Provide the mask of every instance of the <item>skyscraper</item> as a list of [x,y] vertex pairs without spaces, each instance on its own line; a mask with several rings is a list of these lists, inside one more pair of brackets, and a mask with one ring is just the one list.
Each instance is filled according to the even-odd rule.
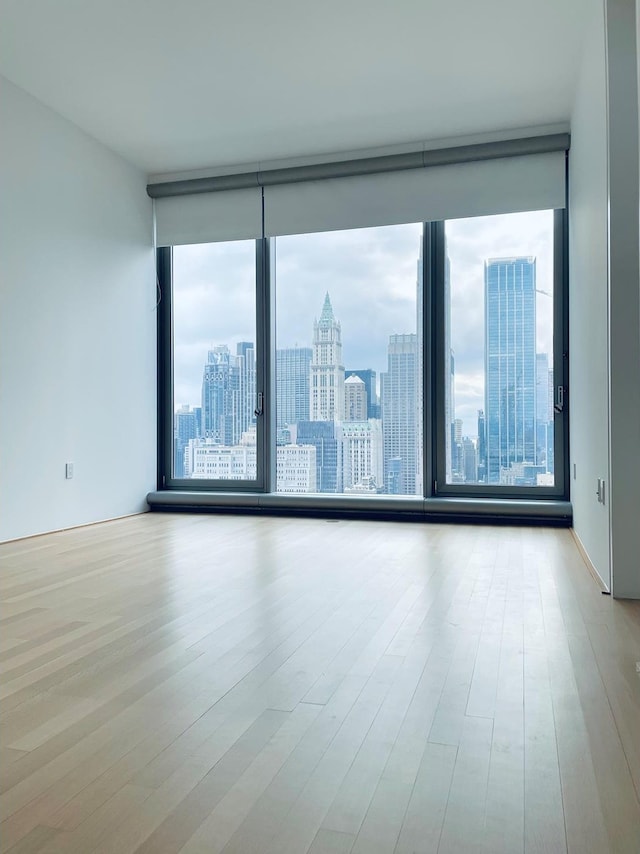
[[345,416],[344,420],[350,422],[363,421],[367,421],[367,390],[365,384],[362,379],[354,375],[350,375],[345,380]]
[[310,368],[312,356],[312,349],[308,347],[283,348],[276,351],[276,416],[278,428],[283,427],[309,418],[310,398],[309,394],[310,382]]
[[553,431],[548,430],[549,422],[553,422],[552,392],[549,387],[552,380],[552,373],[549,369],[549,359],[547,353],[537,353],[536,358],[536,462],[540,465],[544,465],[546,472],[553,472],[553,450],[548,446],[553,444]]
[[535,349],[536,327],[536,262],[534,257],[513,257],[485,261],[485,389],[487,480],[489,484],[512,483],[519,485],[535,485],[535,473],[531,484],[529,474],[523,475],[523,483],[508,470],[515,464],[527,463],[527,466],[518,466],[513,470],[530,473],[536,462],[536,354]]
[[333,421],[302,421],[297,424],[296,444],[301,445],[313,446],[316,450],[316,479],[317,491],[323,493],[342,493],[342,455],[341,426]]
[[462,419],[454,419],[451,428],[451,478],[447,482],[462,482],[465,480],[464,473],[464,464],[462,434]]
[[345,371],[345,377],[349,377],[353,375],[360,378],[365,384],[367,395],[367,418],[375,418],[380,419],[381,415],[376,382],[376,371],[372,369],[357,369],[353,370],[349,369]]
[[536,420],[542,424],[546,424],[549,419],[549,362],[547,353],[536,353]]
[[486,482],[486,423],[484,410],[478,410],[477,421],[478,444],[477,448],[478,458],[478,465],[477,480],[481,483]]
[[416,333],[390,336],[388,348],[388,370],[381,377],[385,478],[386,491],[390,491],[391,482],[399,494],[416,494],[420,487],[419,463],[421,459],[419,440],[420,399],[418,393],[418,347]]
[[342,360],[341,327],[335,318],[328,293],[327,292],[319,321],[314,321],[313,334],[313,350],[310,368],[310,402],[309,417],[311,421],[342,421],[344,417],[344,367]]
[[203,438],[213,440],[222,445],[233,445],[239,437],[235,430],[234,414],[239,388],[238,372],[233,370],[232,359],[227,345],[218,345],[208,352],[207,361],[203,370],[202,393],[202,423],[201,434]]
[[468,437],[462,438],[462,466],[464,483],[476,483],[478,480],[478,461],[477,446],[474,440]]
[[375,419],[360,421],[347,421],[342,426],[343,464],[343,489],[347,489],[367,483],[369,487],[381,488],[383,477],[383,440],[381,422]]
[[176,479],[185,477],[184,456],[185,449],[188,445],[189,441],[196,438],[199,434],[199,426],[198,418],[199,414],[190,409],[188,405],[179,408],[176,412],[174,418],[174,462],[173,475]]
[[234,441],[238,441],[239,437],[255,423],[255,417],[254,413],[256,401],[256,371],[255,348],[253,342],[238,342],[236,346],[236,358],[234,367],[238,374],[238,394],[235,402],[234,423]]
[[239,442],[241,435],[255,423],[254,410],[256,387],[255,350],[252,342],[238,342],[236,355],[232,356],[227,345],[218,345],[208,352],[207,362],[203,369],[201,432],[202,437],[226,446],[232,446]]

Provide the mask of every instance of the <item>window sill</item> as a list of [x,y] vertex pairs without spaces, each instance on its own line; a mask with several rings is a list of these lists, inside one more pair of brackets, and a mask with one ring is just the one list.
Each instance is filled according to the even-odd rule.
[[313,496],[272,493],[222,493],[179,490],[161,490],[148,493],[147,501],[152,511],[233,512],[244,512],[280,515],[304,515],[326,517],[372,518],[429,522],[483,522],[489,524],[540,524],[565,527],[572,526],[572,507],[570,502],[562,500],[525,499],[445,498],[395,497],[387,496],[365,497],[319,494]]

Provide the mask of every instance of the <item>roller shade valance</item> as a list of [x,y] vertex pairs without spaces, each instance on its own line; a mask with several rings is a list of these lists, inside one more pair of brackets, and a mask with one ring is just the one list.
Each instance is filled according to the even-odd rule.
[[437,220],[565,207],[565,152],[548,153],[410,170],[265,187],[265,236],[273,236]]
[[261,238],[262,234],[262,197],[261,188],[255,188],[161,198],[155,200],[156,234],[157,247],[166,246]]
[[569,142],[568,135],[556,135],[403,155],[181,181],[148,185],[148,191],[155,201],[157,246],[223,241],[449,219],[566,207],[566,152]]

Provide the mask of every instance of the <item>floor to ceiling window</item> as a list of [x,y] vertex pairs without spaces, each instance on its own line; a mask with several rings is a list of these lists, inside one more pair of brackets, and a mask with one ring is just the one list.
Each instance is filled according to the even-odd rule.
[[171,465],[171,477],[176,480],[210,481],[254,484],[258,482],[256,360],[256,250],[254,241],[227,242],[175,246],[172,253],[172,403],[173,426]]
[[397,170],[361,174],[357,163],[353,175],[321,181],[299,170],[262,188],[240,175],[238,190],[228,190],[228,177],[221,178],[219,191],[206,182],[187,195],[162,197],[157,208],[159,256],[160,486],[168,489],[217,492],[269,494],[277,504],[332,506],[375,506],[415,508],[420,500],[458,498],[501,499],[566,498],[567,376],[565,138],[553,139],[528,156],[495,156],[441,166],[439,154],[432,168],[420,168],[429,152],[414,155]]
[[446,221],[444,229],[443,334],[444,445],[445,451],[444,484],[453,487],[555,488],[555,420],[561,415],[562,403],[558,405],[554,375],[555,344],[554,325],[555,292],[554,211],[538,211]]
[[422,305],[422,223],[279,237],[275,243],[277,491],[285,493],[323,493],[367,496],[386,495],[423,495],[421,354],[422,350],[422,324],[417,316]]

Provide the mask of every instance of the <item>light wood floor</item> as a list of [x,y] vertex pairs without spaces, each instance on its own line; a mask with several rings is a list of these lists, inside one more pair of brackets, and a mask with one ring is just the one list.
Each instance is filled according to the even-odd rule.
[[164,854],[434,853],[638,854],[640,847],[640,605],[602,596],[567,531],[224,516],[148,514],[138,517],[0,546],[3,618],[0,642],[2,803],[1,848],[14,854],[77,852]]

